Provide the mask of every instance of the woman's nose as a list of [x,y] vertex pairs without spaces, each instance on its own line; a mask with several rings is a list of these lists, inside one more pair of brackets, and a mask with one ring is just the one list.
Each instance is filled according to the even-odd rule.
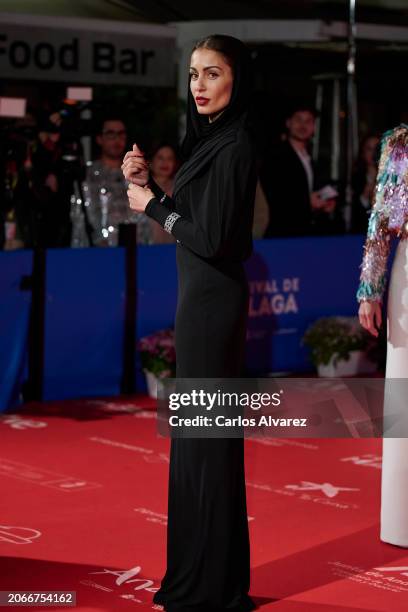
[[199,92],[204,91],[205,89],[205,87],[204,80],[200,79],[197,79],[196,84],[196,91]]

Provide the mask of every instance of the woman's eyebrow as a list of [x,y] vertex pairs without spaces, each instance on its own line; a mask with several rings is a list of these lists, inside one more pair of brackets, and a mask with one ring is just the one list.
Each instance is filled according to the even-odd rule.
[[[222,70],[222,68],[218,66],[214,65],[212,66],[207,66],[202,70],[208,70],[212,68],[216,68]],[[191,66],[190,66],[190,70],[198,71],[197,70],[195,67]]]

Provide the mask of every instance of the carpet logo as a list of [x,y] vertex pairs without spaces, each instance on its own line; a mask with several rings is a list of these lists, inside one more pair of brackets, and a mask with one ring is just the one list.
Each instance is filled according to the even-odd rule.
[[[256,489],[269,492],[288,497],[290,497],[323,505],[334,507],[340,510],[348,510],[360,508],[357,504],[334,500],[333,497],[337,496],[339,492],[348,491],[359,491],[359,489],[335,486],[330,483],[316,483],[302,480],[300,485],[294,485],[290,484],[283,487],[272,487],[271,485],[247,481],[246,485]],[[319,491],[324,495],[315,496],[311,495],[309,491]]]
[[157,454],[149,455],[145,455],[143,458],[146,462],[151,463],[169,463],[169,455],[165,453],[159,453]]
[[123,403],[99,400],[89,400],[85,403],[88,405],[95,406],[101,409],[101,411],[112,413],[112,412],[125,413],[133,414],[135,417],[150,418],[156,418],[156,410],[149,410],[142,406],[135,403]]
[[377,469],[382,469],[382,457],[379,455],[369,454],[365,454],[360,456],[356,456],[344,457],[339,460],[345,462],[351,462],[355,465],[366,467],[369,467]]
[[116,587],[131,587],[131,591],[135,591],[139,594],[144,591],[150,593],[154,593],[158,591],[158,587],[154,587],[154,581],[148,578],[142,577],[137,577],[141,571],[141,566],[136,566],[128,570],[113,570],[105,568],[101,571],[89,572],[89,575],[99,575],[109,579],[109,586],[107,586],[88,579],[80,581],[80,584],[108,592],[117,593],[119,598],[132,601],[138,603],[150,603],[140,599],[132,592],[122,592]]
[[[333,575],[342,579],[347,579],[369,587],[397,593],[405,593],[405,598],[408,591],[408,580],[404,580],[399,576],[408,576],[408,566],[395,566],[375,567],[368,570],[365,568],[344,563],[340,561],[329,561],[328,563],[331,567]],[[389,575],[391,572],[398,575]]]
[[[386,573],[387,572],[394,572],[404,576],[408,576],[408,566],[387,566],[383,567],[378,567],[372,568],[375,570]],[[404,583],[408,585],[408,581]]]
[[65,475],[40,468],[30,465],[24,464],[6,459],[0,457],[0,475],[7,476],[31,482],[31,483],[56,489],[66,492],[94,489],[102,486],[101,484],[84,480],[76,477]]
[[317,444],[304,442],[300,441],[281,438],[266,438],[248,437],[246,441],[258,443],[266,446],[281,447],[286,446],[290,446],[297,447],[309,450],[319,450],[319,446]]
[[[148,522],[157,523],[162,525],[167,526],[168,519],[167,515],[158,513],[153,511],[146,508],[134,508],[134,511],[141,514],[145,516]],[[255,520],[255,517],[248,516],[248,522]]]
[[134,511],[139,513],[145,516],[147,521],[150,522],[157,523],[163,525],[167,525],[167,515],[158,513],[148,509],[144,508],[134,508]]
[[135,418],[146,419],[155,419],[157,418],[157,414],[156,410],[141,410],[133,415]]
[[42,535],[40,531],[34,529],[23,527],[16,526],[0,525],[0,541],[18,545],[31,544]]
[[72,480],[68,481],[64,481],[57,484],[60,489],[64,489],[68,490],[86,488],[88,483],[86,482],[88,481],[78,480]]
[[18,415],[7,415],[0,417],[0,423],[2,423],[9,426],[10,428],[18,430],[34,429],[38,429],[43,428],[48,426],[47,422],[41,421],[37,421],[24,418]]
[[330,498],[336,497],[339,492],[350,491],[358,491],[358,488],[342,487],[336,486],[330,483],[317,483],[306,481],[301,481],[302,485],[285,485],[285,488],[298,491],[321,491],[325,495]]
[[95,436],[93,436],[88,439],[111,447],[123,449],[141,453],[145,462],[152,463],[169,463],[169,457],[168,453],[160,453],[156,454],[154,450],[111,439]]

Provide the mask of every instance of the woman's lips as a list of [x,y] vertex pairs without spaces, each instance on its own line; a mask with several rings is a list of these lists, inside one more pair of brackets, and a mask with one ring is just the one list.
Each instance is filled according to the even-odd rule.
[[209,101],[209,99],[201,97],[197,97],[196,99],[196,103],[201,106],[207,104]]

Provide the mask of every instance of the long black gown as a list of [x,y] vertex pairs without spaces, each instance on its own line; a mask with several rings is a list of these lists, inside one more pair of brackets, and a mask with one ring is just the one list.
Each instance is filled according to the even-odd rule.
[[[175,325],[177,377],[193,378],[237,377],[243,374],[246,327],[249,293],[243,262],[252,252],[251,234],[256,181],[255,152],[244,128],[240,128],[229,143],[225,146],[186,184],[171,198],[164,199],[168,206],[160,203],[157,185],[153,187],[156,197],[147,204],[146,213],[164,226],[172,210],[180,215],[170,230],[177,240],[178,300]],[[227,610],[233,612],[253,610],[255,606],[248,594],[250,583],[250,555],[246,500],[243,438],[172,438],[170,453],[167,546],[167,570],[153,601],[164,606],[167,612],[207,612]]]

